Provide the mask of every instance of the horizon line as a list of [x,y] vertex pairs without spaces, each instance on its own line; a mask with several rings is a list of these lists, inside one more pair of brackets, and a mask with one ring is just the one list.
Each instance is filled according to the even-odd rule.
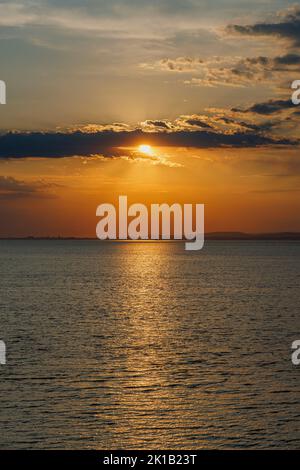
[[[259,232],[255,233],[226,231],[224,232],[208,232],[204,235],[207,240],[279,240],[300,240],[300,232],[287,231],[285,232]],[[39,236],[29,235],[27,236],[0,236],[0,241],[7,240],[79,240],[84,240],[106,242],[175,242],[184,242],[188,241],[184,238],[180,240],[169,239],[167,240],[160,239],[154,240],[150,239],[126,240],[119,239],[109,240],[100,240],[96,237],[87,237],[65,236]]]

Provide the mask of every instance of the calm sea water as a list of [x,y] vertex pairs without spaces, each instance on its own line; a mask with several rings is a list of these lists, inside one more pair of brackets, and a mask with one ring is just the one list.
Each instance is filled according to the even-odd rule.
[[208,242],[202,252],[186,252],[181,244],[157,243],[103,243],[96,241],[0,241],[0,269],[1,285],[0,308],[0,336],[7,344],[7,366],[0,366],[0,447],[14,449],[121,449],[300,448],[300,369],[291,364],[291,343],[300,337],[300,242]]

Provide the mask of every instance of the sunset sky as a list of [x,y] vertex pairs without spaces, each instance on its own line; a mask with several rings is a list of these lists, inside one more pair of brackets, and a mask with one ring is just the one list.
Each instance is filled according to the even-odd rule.
[[0,1],[0,78],[7,84],[7,104],[0,106],[1,131],[0,140],[0,236],[95,236],[97,205],[106,202],[117,203],[118,195],[127,194],[130,203],[204,203],[206,207],[206,231],[234,231],[257,232],[300,231],[300,163],[299,142],[300,108],[291,103],[291,83],[300,78],[300,3],[284,0],[209,0],[90,0]]

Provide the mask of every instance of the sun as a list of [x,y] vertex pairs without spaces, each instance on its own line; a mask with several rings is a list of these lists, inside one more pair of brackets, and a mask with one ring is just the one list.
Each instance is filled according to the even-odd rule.
[[140,152],[144,154],[149,156],[153,156],[154,153],[152,147],[150,145],[142,144],[141,146],[140,144],[138,148],[139,152]]

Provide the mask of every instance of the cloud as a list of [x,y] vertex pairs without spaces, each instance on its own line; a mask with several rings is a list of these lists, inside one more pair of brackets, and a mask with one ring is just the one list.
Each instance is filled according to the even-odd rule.
[[143,130],[147,130],[148,132],[160,130],[172,129],[172,124],[170,121],[166,120],[147,120],[141,123],[141,125]]
[[300,64],[300,55],[291,53],[283,56],[277,57],[274,60],[274,64],[279,66],[286,65],[290,65],[295,66]]
[[[0,26],[10,28],[20,27],[24,28],[41,27],[68,32],[72,32],[91,35],[113,38],[146,38],[165,37],[165,32],[162,36],[160,32],[164,31],[164,28],[160,27],[161,19],[160,20],[161,13],[159,8],[152,8],[148,1],[144,3],[144,11],[140,8],[134,8],[131,2],[127,2],[127,5],[114,1],[110,7],[107,7],[107,1],[100,3],[103,5],[83,5],[79,2],[72,5],[67,2],[55,2],[21,1],[17,2],[0,2]],[[130,27],[128,29],[128,18],[132,19]],[[172,13],[175,17],[178,13],[175,9]],[[177,28],[171,27],[169,29],[172,31]],[[147,9],[149,14],[144,14]],[[152,15],[152,21],[149,19]]]
[[[75,156],[81,156],[88,157],[94,155],[101,155],[107,158],[119,158],[128,155],[129,150],[145,142],[158,147],[182,147],[205,148],[217,148],[226,147],[247,148],[263,146],[274,146],[278,145],[291,146],[295,145],[299,142],[283,137],[273,137],[265,133],[266,128],[262,127],[262,131],[256,126],[227,118],[223,114],[212,116],[203,116],[199,115],[183,116],[174,121],[171,129],[167,129],[147,132],[140,128],[125,131],[105,130],[97,130],[93,132],[84,130],[49,132],[9,132],[0,136],[0,159],[7,159],[31,157],[36,158],[59,158]],[[149,121],[154,123],[162,125],[165,121]]]
[[[82,36],[108,38],[113,40],[120,39],[159,39],[164,40],[174,35],[191,31],[196,31],[203,26],[207,29],[204,15],[211,19],[212,15],[218,23],[219,10],[209,1],[204,8],[201,3],[194,0],[154,0],[150,2],[146,0],[90,0],[86,2],[64,0],[58,1],[42,0],[18,0],[6,1],[0,0],[0,26],[7,28],[20,28],[33,31],[39,27],[56,33],[63,32],[66,36],[74,33]],[[237,1],[228,2],[234,7]],[[39,44],[48,47],[42,40]],[[232,16],[227,12],[227,18]],[[201,22],[198,21],[201,14]]]
[[254,113],[262,115],[269,115],[282,112],[291,109],[295,109],[295,105],[292,103],[291,99],[287,100],[283,100],[277,99],[279,100],[270,100],[266,102],[253,104],[251,107],[244,109],[233,108],[232,111],[242,113]]
[[191,126],[201,128],[212,129],[212,125],[209,124],[203,120],[196,117],[193,117],[186,119],[185,123]]
[[0,200],[11,200],[27,198],[52,198],[55,196],[45,191],[55,185],[53,185],[41,181],[35,182],[30,182],[30,183],[20,180],[14,178],[9,176],[0,176]]
[[[201,2],[193,0],[154,0],[150,2],[146,0],[90,0],[86,2],[75,0],[0,0],[0,25],[5,26],[10,26],[44,25],[63,29],[98,32],[103,31],[119,34],[130,34],[144,31],[144,35],[150,31],[183,30],[199,28],[199,24],[205,24],[208,18],[212,21],[220,22],[220,6],[218,1],[212,2]],[[226,5],[222,5],[222,17],[230,18],[237,7],[244,9],[237,0],[227,0]],[[261,6],[263,0],[253,0],[251,5]],[[128,18],[130,18],[130,28],[128,28]],[[251,10],[247,4],[246,9]]]
[[156,71],[186,74],[193,75],[196,71],[199,76],[184,80],[184,84],[209,87],[225,86],[236,87],[255,87],[259,83],[263,84],[270,83],[274,85],[286,75],[291,75],[290,81],[298,71],[300,62],[300,55],[292,53],[281,56],[269,57],[265,56],[247,57],[244,58],[227,56],[223,57],[216,56],[206,60],[196,57],[180,57],[172,59],[165,58],[155,62],[146,64],[140,64],[141,67],[150,71]]
[[288,40],[291,45],[298,47],[300,44],[300,7],[297,6],[290,9],[283,13],[277,15],[277,20],[273,22],[258,23],[250,25],[231,25],[227,27],[227,32],[247,36],[266,36],[277,37],[283,39]]
[[176,72],[185,73],[198,70],[200,65],[201,66],[205,63],[201,58],[193,57],[178,57],[173,59],[169,58],[164,58],[159,60],[152,63],[141,63],[140,66],[142,69],[149,70],[155,70]]
[[[293,80],[299,68],[300,60],[300,55],[293,50],[283,55],[271,57],[265,55],[250,57],[226,56],[215,56],[207,58],[192,56],[166,57],[149,63],[143,63],[139,65],[144,70],[170,73],[187,74],[192,76],[184,80],[185,84],[194,86],[213,87],[225,86],[230,87],[255,87],[259,84],[268,84],[274,88],[286,88],[287,81]],[[300,46],[300,7],[294,7],[277,14],[273,22],[258,23],[251,25],[229,25],[225,30],[227,35],[223,36],[223,43],[233,34],[243,36],[263,36],[279,37],[287,40],[289,46],[296,47]]]

